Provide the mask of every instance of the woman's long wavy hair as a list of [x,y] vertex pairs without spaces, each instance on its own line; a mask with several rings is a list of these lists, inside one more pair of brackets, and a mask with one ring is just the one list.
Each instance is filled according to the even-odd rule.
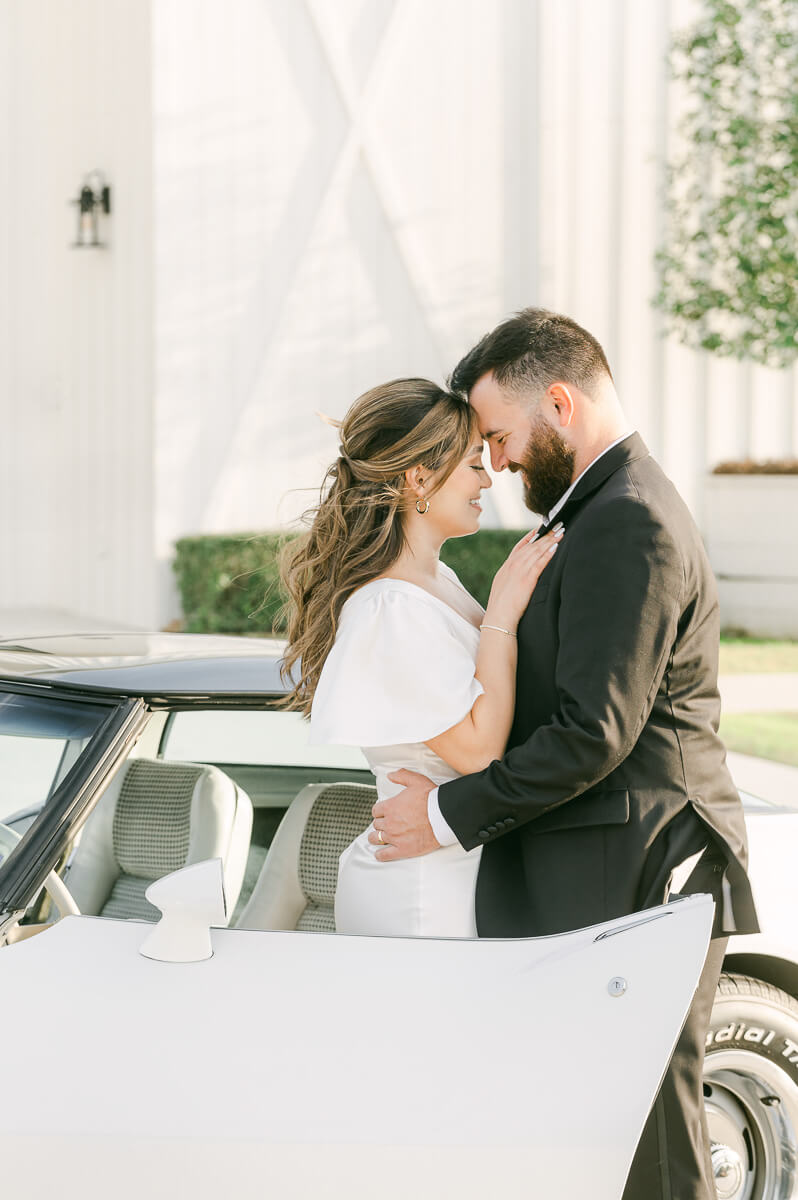
[[441,486],[468,451],[476,426],[470,405],[425,379],[398,379],[369,390],[353,403],[340,425],[340,454],[325,475],[319,504],[305,515],[312,523],[308,532],[286,546],[280,564],[283,584],[288,596],[287,648],[282,669],[284,682],[295,685],[281,705],[309,714],[323,665],[334,643],[343,602],[358,588],[386,571],[397,560],[405,544],[404,511],[409,501],[404,473],[419,464],[430,473],[432,486],[424,491],[429,496]]

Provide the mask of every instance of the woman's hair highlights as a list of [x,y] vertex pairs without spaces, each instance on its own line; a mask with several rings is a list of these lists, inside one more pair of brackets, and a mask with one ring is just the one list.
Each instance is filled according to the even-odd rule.
[[468,451],[475,426],[473,412],[467,403],[425,379],[398,379],[371,389],[356,400],[340,424],[340,457],[329,467],[322,486],[320,503],[305,516],[312,519],[310,530],[284,547],[280,571],[288,598],[287,646],[282,669],[283,679],[294,686],[281,705],[309,714],[323,664],[333,645],[343,604],[356,589],[386,571],[398,558],[404,545],[405,472],[419,464],[431,473],[429,495],[442,485]]

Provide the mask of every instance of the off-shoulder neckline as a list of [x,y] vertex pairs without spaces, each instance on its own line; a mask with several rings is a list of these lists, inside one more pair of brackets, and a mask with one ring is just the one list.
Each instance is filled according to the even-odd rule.
[[[401,589],[408,588],[415,592],[419,592],[435,604],[440,606],[463,621],[474,632],[479,632],[479,627],[472,622],[454,607],[441,599],[425,588],[419,585],[406,580],[390,577],[380,577],[372,580],[362,585],[347,599],[346,604],[357,597],[361,596],[366,590],[381,584],[397,586]],[[441,565],[467,595],[470,595],[453,570],[446,563],[441,563]]]

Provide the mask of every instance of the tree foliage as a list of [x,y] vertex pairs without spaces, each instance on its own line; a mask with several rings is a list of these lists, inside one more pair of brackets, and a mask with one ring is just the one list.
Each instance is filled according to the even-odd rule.
[[672,77],[682,85],[688,102],[679,129],[682,148],[669,165],[666,200],[667,228],[663,246],[657,256],[661,283],[656,303],[667,314],[669,328],[686,344],[776,367],[788,366],[798,353],[798,0],[704,0],[702,18],[674,41],[671,58]]

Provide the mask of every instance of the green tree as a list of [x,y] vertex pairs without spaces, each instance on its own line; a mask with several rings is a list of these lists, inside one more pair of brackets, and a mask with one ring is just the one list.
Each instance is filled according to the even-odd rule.
[[704,13],[694,26],[674,39],[671,57],[672,77],[683,85],[687,104],[680,125],[682,148],[668,167],[666,201],[667,226],[663,245],[657,256],[660,290],[655,302],[667,315],[667,325],[685,344],[777,367],[788,366],[798,353],[798,0],[704,0]]

